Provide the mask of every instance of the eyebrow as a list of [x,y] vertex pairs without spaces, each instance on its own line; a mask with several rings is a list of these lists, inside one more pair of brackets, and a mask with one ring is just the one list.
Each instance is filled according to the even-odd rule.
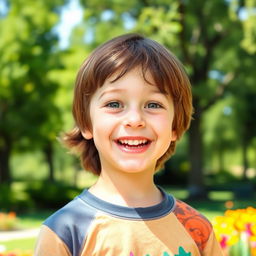
[[[126,89],[114,88],[113,89],[109,89],[109,90],[102,92],[102,93],[99,97],[100,100],[105,94],[111,93],[115,93],[124,92],[125,90]],[[166,94],[162,93],[160,90],[153,88],[155,89],[153,89],[149,92],[156,94],[164,95]]]
[[111,89],[110,89],[106,91],[102,92],[102,93],[99,97],[100,100],[105,94],[112,93],[122,92],[126,90],[123,89],[115,88]]

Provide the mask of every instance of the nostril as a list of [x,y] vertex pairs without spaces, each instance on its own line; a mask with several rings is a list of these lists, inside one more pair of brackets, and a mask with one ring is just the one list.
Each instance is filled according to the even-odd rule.
[[140,112],[139,114],[137,111],[134,111],[128,114],[124,120],[124,122],[125,126],[130,127],[141,127],[145,126],[145,122],[143,117]]
[[130,127],[143,127],[145,126],[145,122],[142,120],[135,120],[137,121],[133,120],[127,120],[124,122],[125,126]]

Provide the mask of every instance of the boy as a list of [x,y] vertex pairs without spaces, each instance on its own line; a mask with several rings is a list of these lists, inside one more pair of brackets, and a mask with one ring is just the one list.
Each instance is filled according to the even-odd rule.
[[76,124],[76,128],[65,136],[64,140],[67,145],[79,153],[83,167],[99,176],[95,184],[46,220],[39,235],[35,255],[54,256],[60,255],[107,256],[197,256],[202,255],[221,256],[222,252],[216,240],[210,223],[201,215],[191,207],[167,194],[153,183],[153,175],[174,152],[176,142],[189,126],[192,110],[190,83],[179,61],[166,49],[156,42],[136,34],[129,34],[112,39],[96,49],[81,66],[77,76],[73,106],[73,113]]

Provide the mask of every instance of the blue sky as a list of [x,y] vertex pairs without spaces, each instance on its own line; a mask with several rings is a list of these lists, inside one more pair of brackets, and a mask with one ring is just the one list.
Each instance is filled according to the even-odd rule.
[[[59,46],[63,49],[68,47],[69,42],[69,38],[73,27],[79,23],[82,19],[83,15],[83,11],[80,7],[79,2],[79,0],[69,0],[68,4],[64,7],[61,8],[61,14],[60,21],[56,27],[55,26],[55,31],[60,35],[60,39]],[[1,0],[0,1],[0,16],[4,15],[8,12],[8,8],[5,1]]]
[[62,8],[60,20],[59,24],[57,25],[55,29],[60,36],[60,40],[59,44],[60,48],[64,49],[64,48],[68,47],[69,42],[69,38],[73,27],[79,23],[82,19],[83,15],[83,11],[80,7],[79,2],[78,0],[70,0],[69,2],[66,6]]

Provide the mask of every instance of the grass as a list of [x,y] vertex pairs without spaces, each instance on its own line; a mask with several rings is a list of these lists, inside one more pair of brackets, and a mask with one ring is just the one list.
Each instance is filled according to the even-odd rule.
[[1,245],[5,246],[7,252],[8,251],[14,251],[18,250],[23,251],[33,251],[36,242],[36,238],[26,238],[22,239],[14,240],[4,242],[0,242]]

